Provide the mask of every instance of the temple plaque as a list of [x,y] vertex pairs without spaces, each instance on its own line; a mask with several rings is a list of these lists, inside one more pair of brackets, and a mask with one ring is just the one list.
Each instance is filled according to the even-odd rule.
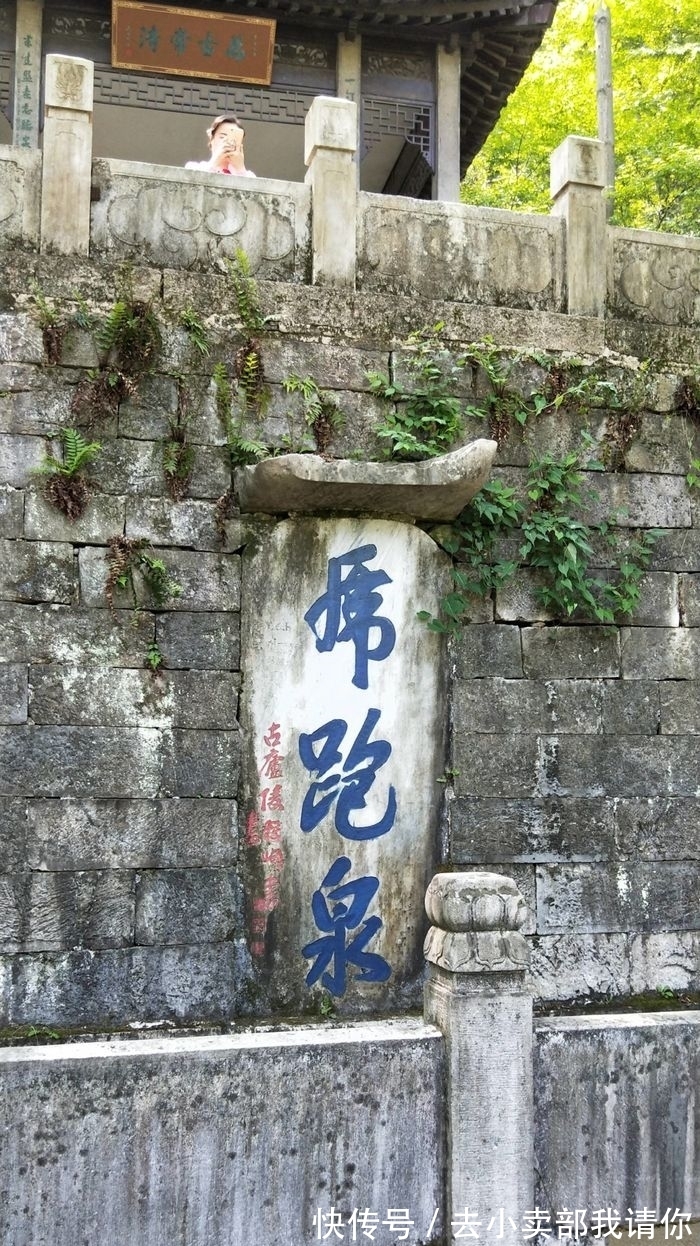
[[112,66],[167,74],[269,85],[271,78],[276,22],[268,19],[240,16],[139,2],[135,0],[112,0]]

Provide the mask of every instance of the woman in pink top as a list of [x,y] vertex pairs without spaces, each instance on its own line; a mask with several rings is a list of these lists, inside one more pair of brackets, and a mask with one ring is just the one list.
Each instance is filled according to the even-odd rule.
[[239,120],[234,115],[219,115],[206,130],[211,154],[209,161],[200,162],[188,161],[184,168],[228,174],[245,177],[256,177],[255,173],[246,169],[243,149],[244,129]]

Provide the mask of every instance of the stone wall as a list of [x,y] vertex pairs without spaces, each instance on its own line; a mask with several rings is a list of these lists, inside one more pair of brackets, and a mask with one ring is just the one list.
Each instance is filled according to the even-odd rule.
[[[6,253],[0,290],[1,656],[0,1014],[5,1024],[104,1025],[131,1019],[225,1017],[262,1008],[243,924],[243,896],[238,872],[239,694],[239,634],[241,555],[275,519],[232,514],[216,505],[231,483],[230,465],[211,376],[218,361],[232,374],[244,334],[228,277],[136,266],[128,275],[133,295],[151,304],[162,326],[163,346],[153,374],[91,433],[104,447],[92,470],[95,492],[83,517],[71,523],[43,500],[33,470],[42,462],[51,433],[72,423],[71,401],[80,378],[98,362],[92,335],[73,326],[56,366],[48,366],[37,315],[28,296],[34,282],[63,312],[75,311],[78,299],[106,314],[126,276],[114,263]],[[273,317],[262,342],[270,405],[249,432],[283,449],[305,434],[300,395],[286,394],[282,382],[292,374],[310,375],[336,398],[347,421],[332,443],[332,454],[378,456],[382,405],[369,391],[368,369],[404,374],[408,332],[442,318],[446,343],[456,351],[488,334],[507,349],[589,359],[635,409],[639,426],[624,456],[624,470],[595,474],[594,518],[624,509],[622,528],[660,528],[637,614],[618,627],[549,619],[538,604],[535,581],[524,573],[475,612],[454,648],[451,760],[440,853],[453,867],[488,865],[514,877],[528,899],[536,994],[554,1000],[598,992],[621,995],[653,988],[699,989],[697,696],[700,560],[697,501],[684,480],[691,457],[700,454],[700,426],[675,408],[678,383],[694,366],[689,345],[672,336],[668,359],[640,371],[639,360],[615,354],[620,322],[386,295],[368,291],[339,298],[336,291],[277,281],[259,284],[262,312]],[[521,487],[529,454],[575,445],[584,424],[602,445],[617,415],[601,406],[583,416],[575,404],[535,419],[524,440],[516,428],[500,450],[496,475]],[[138,613],[128,593],[118,590],[111,609],[106,594],[108,540],[116,536],[148,539],[183,591],[159,609],[137,579]],[[185,390],[194,460],[191,480],[182,501],[167,496],[162,446]],[[182,309],[193,309],[206,325],[211,354],[199,354],[179,319]],[[531,357],[517,364],[520,386],[541,389],[549,364]],[[464,401],[478,400],[485,380],[478,369],[464,375]],[[146,668],[147,646],[156,642],[165,665],[157,677]],[[485,434],[483,424],[473,420],[464,439]]]

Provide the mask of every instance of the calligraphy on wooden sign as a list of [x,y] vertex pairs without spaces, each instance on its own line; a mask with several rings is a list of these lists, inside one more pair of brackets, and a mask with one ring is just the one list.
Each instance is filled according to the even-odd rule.
[[269,85],[271,78],[276,22],[268,19],[232,16],[218,13],[144,3],[134,0],[112,0],[112,66],[199,78],[209,78]]

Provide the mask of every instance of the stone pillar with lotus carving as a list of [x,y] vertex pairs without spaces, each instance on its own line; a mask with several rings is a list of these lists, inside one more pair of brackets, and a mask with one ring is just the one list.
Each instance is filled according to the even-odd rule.
[[471,1234],[466,1224],[476,1227],[475,1235],[521,1246],[523,1216],[533,1205],[532,1001],[527,982],[528,948],[520,929],[527,917],[526,903],[512,879],[497,874],[477,871],[434,875],[426,894],[426,911],[432,924],[425,943],[427,968],[424,1003],[425,1019],[439,1026],[445,1037],[447,1057],[447,1101],[448,1159],[446,1222],[449,1227],[446,1240],[452,1242]]
[[46,60],[41,222],[41,251],[62,254],[88,254],[90,242],[90,211],[94,64],[90,61],[70,56],[48,55]]

